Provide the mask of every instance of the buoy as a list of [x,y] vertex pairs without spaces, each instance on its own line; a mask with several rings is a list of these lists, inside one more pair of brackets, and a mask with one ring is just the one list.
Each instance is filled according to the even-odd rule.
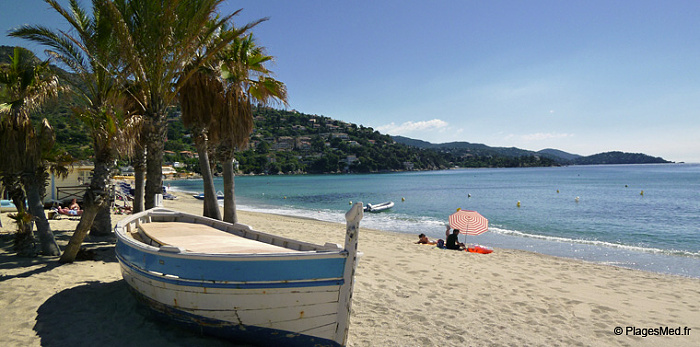
[[516,205],[517,205],[518,209],[519,208],[521,207],[521,203],[519,200]]

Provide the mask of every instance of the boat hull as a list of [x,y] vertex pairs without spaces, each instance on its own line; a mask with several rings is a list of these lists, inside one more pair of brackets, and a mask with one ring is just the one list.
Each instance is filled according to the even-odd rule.
[[385,211],[391,209],[394,205],[394,203],[390,201],[391,202],[386,202],[374,205],[368,204],[364,209],[365,212],[370,212],[375,213]]
[[[138,300],[149,307],[159,319],[181,325],[193,330],[239,342],[264,345],[295,346],[342,346],[332,339],[336,336],[338,325],[336,318],[338,296],[338,286],[248,289],[199,287],[163,281],[122,263],[122,274],[132,293]],[[290,302],[293,297],[295,302],[289,306],[279,305],[280,302]]]
[[[118,223],[115,232],[118,238],[116,251],[123,277],[136,297],[151,308],[158,316],[205,333],[227,338],[234,341],[265,345],[306,346],[343,346],[347,337],[352,283],[356,262],[356,252],[350,252],[335,245],[317,246],[280,238],[275,239],[266,234],[253,231],[239,224],[233,225],[196,216],[170,213],[163,217],[145,212],[140,217]],[[162,221],[205,223],[214,227],[233,228],[237,232],[258,240],[266,239],[272,243],[289,245],[289,252],[256,254],[222,254],[192,253],[177,247],[151,246],[129,235],[139,228],[134,220],[143,222]],[[356,230],[350,236],[356,240]]]

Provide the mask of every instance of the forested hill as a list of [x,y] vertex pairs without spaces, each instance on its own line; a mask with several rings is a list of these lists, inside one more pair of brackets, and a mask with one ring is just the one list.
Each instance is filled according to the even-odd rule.
[[569,153],[555,149],[546,149],[535,152],[513,147],[492,147],[482,144],[477,144],[466,142],[455,142],[439,144],[433,144],[425,141],[412,139],[399,136],[392,136],[395,141],[419,148],[431,149],[435,150],[444,151],[457,155],[463,155],[466,153],[482,156],[513,156],[518,157],[534,155],[549,158],[553,160],[560,165],[582,165],[605,164],[637,164],[660,163],[669,163],[671,162],[659,157],[654,157],[640,153],[628,153],[617,151],[606,152],[588,156],[583,156]]

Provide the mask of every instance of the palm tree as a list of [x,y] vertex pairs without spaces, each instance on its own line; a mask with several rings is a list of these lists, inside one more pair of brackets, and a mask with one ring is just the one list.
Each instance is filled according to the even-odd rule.
[[131,148],[138,123],[137,119],[125,116],[122,110],[120,89],[116,77],[118,67],[113,64],[116,59],[115,42],[111,23],[102,15],[100,1],[93,1],[92,17],[74,0],[70,0],[70,11],[62,7],[54,0],[44,0],[68,22],[72,29],[71,33],[63,31],[54,31],[42,25],[25,25],[11,32],[11,36],[19,37],[40,43],[49,47],[46,53],[70,68],[75,74],[67,80],[72,86],[71,91],[81,101],[81,105],[73,108],[73,112],[90,130],[95,154],[92,181],[83,198],[83,215],[61,259],[62,263],[73,261],[87,232],[92,229],[92,235],[109,235],[111,231],[110,196],[111,179],[117,157],[128,154]]
[[204,42],[241,10],[225,17],[212,19],[217,8],[225,0],[166,0],[162,1],[140,0],[95,0],[106,3],[110,17],[116,28],[115,34],[121,51],[121,59],[128,72],[123,78],[138,86],[132,96],[140,105],[145,121],[144,135],[146,159],[145,209],[154,208],[155,194],[161,193],[163,148],[167,127],[165,115],[166,108],[171,105],[180,89],[195,72],[200,65],[205,65],[222,49],[241,33],[254,26],[257,22],[249,24],[236,31],[223,33],[218,43],[204,52],[200,60],[186,72],[185,69],[201,51]]
[[217,158],[222,164],[224,171],[224,221],[236,223],[237,219],[235,204],[234,161],[235,149],[247,146],[254,124],[253,120],[252,103],[265,104],[276,101],[286,103],[287,93],[285,85],[271,77],[272,73],[264,64],[272,61],[273,57],[266,55],[264,49],[256,45],[251,34],[245,37],[236,39],[221,55],[222,67],[222,76],[225,82],[226,89],[225,94],[226,100],[223,115],[216,124],[214,132],[217,144],[216,148]]
[[[45,119],[37,131],[32,124],[29,116],[51,98],[56,97],[61,89],[56,76],[49,68],[48,61],[37,63],[36,57],[28,50],[16,46],[10,63],[0,67],[0,142],[0,146],[3,150],[4,159],[0,163],[0,173],[21,215],[28,210],[36,224],[42,254],[51,256],[61,254],[43,209],[43,198],[52,158],[57,158],[53,146],[55,138],[53,130]],[[26,231],[31,234],[31,225]],[[29,205],[25,207],[24,197]],[[26,254],[33,253],[29,250]]]
[[204,190],[203,216],[221,220],[221,215],[215,190],[208,152],[208,132],[214,117],[221,114],[224,101],[223,85],[219,77],[218,69],[202,66],[183,86],[180,91],[179,98],[182,111],[182,118],[184,125],[190,129],[198,153],[200,168],[202,174]]

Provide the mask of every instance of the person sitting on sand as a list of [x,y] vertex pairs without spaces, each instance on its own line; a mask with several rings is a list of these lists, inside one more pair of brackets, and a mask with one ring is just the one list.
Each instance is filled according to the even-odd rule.
[[419,244],[425,244],[434,245],[438,243],[435,241],[430,241],[425,234],[421,233],[419,236],[419,240],[416,242],[414,243]]
[[76,199],[74,198],[69,205],[68,209],[73,210],[80,210],[80,206],[78,204]]
[[56,211],[60,214],[71,216],[78,216],[82,215],[82,211],[79,206],[76,199],[74,198],[66,209],[59,206]]
[[448,236],[446,241],[445,246],[448,249],[459,250],[463,250],[466,248],[464,244],[463,243],[459,243],[458,240],[459,231],[458,229],[454,229],[452,234]]

